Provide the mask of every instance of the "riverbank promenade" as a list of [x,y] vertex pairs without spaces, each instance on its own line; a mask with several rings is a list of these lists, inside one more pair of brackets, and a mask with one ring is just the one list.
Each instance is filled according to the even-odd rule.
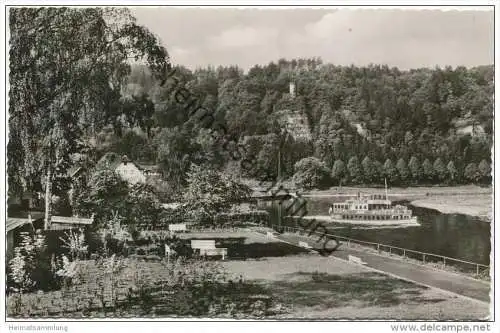
[[[405,260],[372,253],[357,249],[349,248],[344,244],[331,254],[331,257],[343,260],[348,260],[350,255],[361,259],[365,266],[369,268],[423,285],[430,287],[436,288],[480,301],[490,303],[490,283],[486,281],[477,280],[464,275],[445,271],[413,263]],[[299,246],[298,239],[291,234],[283,234],[275,237],[282,241]],[[313,241],[308,244],[312,246],[321,246],[321,244],[315,244]]]

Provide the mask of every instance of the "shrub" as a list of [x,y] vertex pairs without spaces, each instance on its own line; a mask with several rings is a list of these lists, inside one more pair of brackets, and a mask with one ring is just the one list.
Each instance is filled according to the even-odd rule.
[[293,179],[294,183],[301,187],[305,189],[320,188],[324,187],[328,184],[330,171],[329,171],[324,162],[321,161],[314,157],[308,157],[303,159],[296,163],[294,168],[295,172]]
[[159,219],[160,223],[156,227],[167,228],[169,224],[173,224],[184,223],[188,221],[188,219],[187,212],[185,208],[181,206],[182,207],[170,208],[166,208],[162,209],[159,215]]
[[98,170],[92,176],[87,184],[75,200],[75,212],[88,216],[94,214],[95,225],[99,227],[105,226],[106,223],[117,216],[121,217],[121,223],[132,226],[142,225],[153,226],[159,221],[160,203],[154,188],[150,185],[144,184],[137,184],[130,186],[117,175],[113,170],[106,169]]
[[229,210],[233,203],[242,201],[250,196],[251,192],[250,188],[246,185],[242,184],[231,178],[215,170],[212,170],[205,167],[192,164],[187,179],[188,185],[184,194],[184,199],[186,203],[187,213],[190,219],[202,223],[209,223],[213,222],[213,217],[218,213],[224,212]]
[[119,212],[121,216],[124,216],[127,208],[127,202],[128,190],[127,183],[122,180],[114,171],[107,169],[99,169],[93,174],[92,174],[87,185],[78,196],[76,199],[75,212],[83,216],[89,216],[93,214],[95,223],[98,227],[102,226],[105,222],[113,218],[114,213]]
[[245,223],[253,223],[261,225],[268,225],[270,218],[269,212],[265,211],[260,211],[255,210],[255,211],[246,212],[226,213],[222,213],[218,214],[214,217],[214,221],[216,225],[233,225],[231,226],[239,225]]
[[130,188],[127,198],[126,213],[120,215],[125,217],[122,221],[131,226],[146,225],[153,228],[158,221],[161,209],[159,200],[154,189],[150,185],[144,184],[136,184]]
[[61,245],[65,248],[68,249],[72,260],[80,259],[84,259],[84,258],[88,252],[88,245],[85,245],[85,235],[81,230],[78,232],[72,230],[65,233],[65,237],[60,237],[60,239],[64,245]]
[[9,262],[10,274],[10,290],[16,292],[22,293],[41,289],[48,290],[54,287],[53,271],[51,259],[48,254],[45,237],[40,230],[32,234],[25,232],[21,233],[21,242],[19,246],[15,248],[15,254],[13,259]]
[[122,217],[116,212],[112,212],[112,218],[103,223],[101,227],[97,232],[100,238],[101,247],[100,249],[104,255],[120,253],[119,254],[125,253],[124,252],[125,245],[133,240],[131,233],[128,231],[129,227],[122,225]]
[[70,261],[67,256],[63,255],[61,261],[59,265],[59,269],[56,271],[56,275],[61,278],[64,286],[69,286],[74,284],[78,284],[80,281],[80,268],[78,260]]
[[[78,291],[76,295],[72,292],[50,292],[41,294],[17,295],[10,295],[7,300],[7,313],[11,316],[34,316],[53,317],[59,315],[66,317],[84,314],[111,315],[115,317],[132,316],[200,316],[241,318],[248,317],[260,317],[276,313],[276,306],[272,307],[272,299],[263,286],[249,282],[232,280],[218,263],[196,260],[188,260],[181,258],[167,262],[159,262],[156,256],[148,256],[140,259],[121,259],[115,256],[94,261],[80,261],[77,270],[69,269],[60,275],[67,276],[79,276],[75,272],[81,273],[81,284],[72,286],[70,290]],[[71,267],[69,259],[64,266]],[[155,259],[148,262],[141,259]]]

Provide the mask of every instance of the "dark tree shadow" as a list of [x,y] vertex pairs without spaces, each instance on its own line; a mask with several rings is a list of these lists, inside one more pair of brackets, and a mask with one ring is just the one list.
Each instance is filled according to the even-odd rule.
[[385,307],[394,306],[406,302],[422,304],[431,302],[436,304],[444,299],[428,299],[421,296],[421,292],[429,288],[381,274],[372,272],[343,275],[333,275],[325,273],[312,273],[298,272],[289,277],[301,277],[300,281],[281,281],[273,282],[269,287],[277,301],[287,304],[314,307],[324,309],[355,304],[362,307],[375,306]]
[[309,251],[305,249],[292,245],[281,242],[257,243],[251,243],[247,244],[245,243],[246,237],[223,238],[211,237],[205,237],[201,238],[191,238],[185,241],[189,242],[193,239],[207,239],[215,240],[217,248],[227,248],[228,254],[228,260],[237,260],[254,259],[266,257],[279,257],[309,253]]

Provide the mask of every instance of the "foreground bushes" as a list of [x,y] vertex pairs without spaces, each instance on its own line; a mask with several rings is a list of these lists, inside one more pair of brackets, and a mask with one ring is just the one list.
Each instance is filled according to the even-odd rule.
[[82,185],[75,200],[75,204],[74,211],[83,216],[89,216],[94,215],[94,225],[101,228],[106,228],[106,223],[113,219],[119,218],[123,224],[128,225],[132,227],[143,224],[153,226],[159,219],[159,215],[161,211],[159,199],[153,187],[149,185],[140,183],[130,186],[123,180],[111,169],[103,168],[94,172],[87,184]]
[[[23,235],[23,240],[10,264],[9,279],[9,293],[7,301],[8,316],[23,317],[141,316],[198,316],[237,317],[262,317],[273,313],[273,301],[262,286],[246,282],[239,278],[230,277],[217,263],[192,258],[192,251],[185,241],[173,237],[167,232],[144,231],[131,233],[121,223],[118,216],[105,224],[105,228],[98,230],[92,242],[99,245],[89,246],[82,231],[68,231],[61,239],[61,254],[48,255],[45,237],[41,232]],[[168,244],[177,255],[167,260],[164,256],[164,244]]]
[[113,256],[105,260],[87,261],[80,261],[80,283],[65,287],[61,290],[40,294],[21,294],[11,295],[7,300],[7,312],[9,316],[20,317],[36,317],[59,316],[69,317],[96,316],[198,316],[237,317],[260,317],[273,314],[276,306],[262,286],[232,278],[216,263],[204,261],[179,259],[169,263],[162,261],[150,262],[134,259],[123,259]]
[[25,232],[21,234],[21,241],[19,246],[15,248],[15,256],[10,260],[7,278],[8,278],[8,291],[19,292],[19,293],[28,292],[35,290],[48,290],[52,288],[57,287],[58,283],[51,278],[55,271],[54,264],[47,252],[47,248],[44,235],[40,232],[32,234]]
[[15,254],[8,264],[7,271],[7,293],[26,293],[39,290],[47,291],[60,289],[63,283],[69,282],[67,278],[73,274],[74,267],[71,269],[71,262],[87,258],[88,248],[86,244],[84,232],[80,230],[71,230],[66,232],[56,231],[44,231],[38,230],[32,233],[26,232],[21,233],[21,242],[15,249]]

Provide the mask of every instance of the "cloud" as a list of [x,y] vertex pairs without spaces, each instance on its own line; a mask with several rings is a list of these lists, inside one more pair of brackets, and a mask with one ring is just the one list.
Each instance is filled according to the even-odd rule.
[[493,63],[493,12],[458,12],[394,10],[340,10],[325,15],[319,20],[306,25],[301,40],[295,36],[294,43],[301,44],[309,50],[322,56],[325,60],[340,64],[348,64],[365,65],[371,63],[378,63],[405,68],[442,66],[447,65],[464,65],[469,66]]
[[452,65],[474,66],[493,63],[494,56],[493,41],[493,11],[451,11],[429,10],[359,9],[317,10],[305,9],[281,10],[173,9],[165,8],[136,11],[141,22],[160,36],[175,63],[185,65],[192,68],[209,65],[226,65],[235,64],[247,69],[256,64],[265,64],[280,58],[321,57],[324,61],[340,65],[366,65],[373,63],[399,67],[403,69]]
[[196,51],[190,48],[186,48],[178,46],[173,46],[170,50],[169,52],[171,56],[176,57],[176,56],[181,57],[189,56],[195,52]]
[[236,48],[260,46],[275,42],[279,34],[279,32],[275,29],[263,27],[253,27],[248,26],[244,27],[234,27],[222,32],[216,36],[209,37],[207,41],[208,47],[223,48]]

